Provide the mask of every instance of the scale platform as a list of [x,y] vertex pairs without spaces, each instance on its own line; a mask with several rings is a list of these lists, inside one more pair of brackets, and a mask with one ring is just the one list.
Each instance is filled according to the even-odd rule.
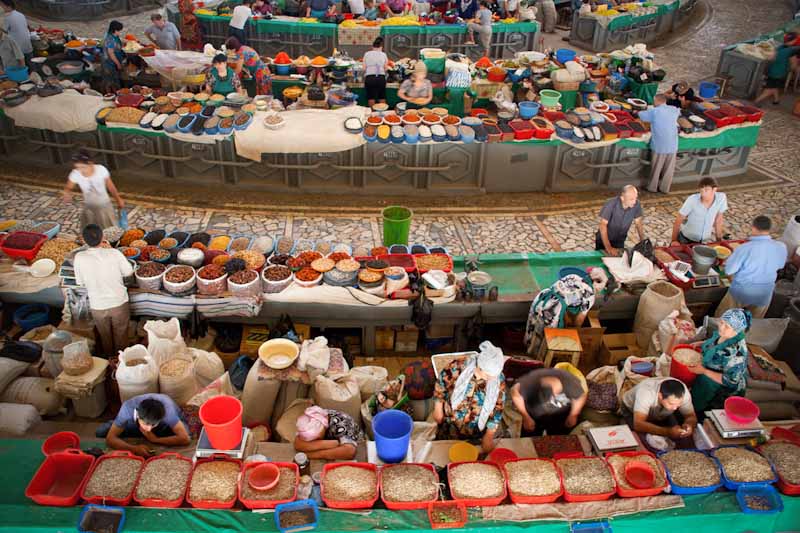
[[758,437],[764,435],[765,431],[764,427],[758,419],[748,424],[739,424],[730,420],[723,409],[716,409],[707,414],[712,421],[722,438],[745,438]]
[[250,430],[249,428],[242,428],[242,438],[239,444],[235,449],[227,450],[218,450],[213,448],[206,434],[204,426],[200,433],[194,457],[196,459],[209,457],[215,454],[224,454],[236,459],[243,459],[247,440]]

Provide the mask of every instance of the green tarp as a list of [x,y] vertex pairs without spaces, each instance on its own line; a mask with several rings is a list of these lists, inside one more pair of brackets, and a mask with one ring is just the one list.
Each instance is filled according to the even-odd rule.
[[[742,514],[731,491],[705,496],[685,497],[685,508],[641,513],[610,519],[615,533],[674,533],[681,530],[709,533],[732,533],[750,530],[758,532],[790,531],[800,529],[800,498],[783,497],[784,511],[778,514]],[[0,533],[75,533],[81,507],[62,508],[38,506],[24,496],[25,488],[42,461],[41,442],[26,440],[0,440],[0,465],[4,487],[0,497]],[[272,513],[205,511],[193,509],[154,509],[130,507],[126,509],[125,533],[219,533],[277,531]],[[321,511],[318,532],[323,533],[354,532],[376,530],[408,532],[430,531],[426,513],[422,511],[393,512],[385,510],[375,510],[366,514]],[[490,533],[512,533],[524,530],[534,530],[538,533],[568,533],[568,523],[555,521],[519,523],[481,520],[478,509],[470,509],[470,522],[462,529]]]
[[[381,26],[381,35],[395,34],[418,35],[455,34],[466,33],[466,26],[455,24],[452,25],[446,24],[431,26]],[[518,22],[509,24],[501,23],[493,23],[492,28],[494,33],[518,32],[523,33],[532,33],[538,31],[538,23],[534,22]]]
[[666,14],[678,9],[681,1],[677,0],[674,3],[670,4],[659,5],[656,12],[638,16],[632,14],[617,16],[610,21],[607,27],[608,31],[615,31],[629,26],[633,24],[637,24],[646,22],[663,16]]

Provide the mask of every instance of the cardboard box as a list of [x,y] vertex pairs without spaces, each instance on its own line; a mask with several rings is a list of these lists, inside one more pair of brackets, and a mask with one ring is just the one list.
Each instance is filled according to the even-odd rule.
[[454,325],[442,325],[430,324],[426,330],[426,338],[435,338],[454,337]]
[[395,341],[395,331],[391,328],[375,328],[375,350],[390,351],[394,349]]
[[242,338],[240,345],[240,351],[242,355],[248,355],[252,357],[256,357],[260,346],[269,339],[269,328],[265,325],[244,325],[243,329]]
[[409,329],[404,328],[403,331],[396,332],[395,337],[395,351],[402,352],[413,352],[417,351],[419,336],[419,331],[417,328]]
[[294,328],[295,332],[298,336],[301,343],[305,340],[311,339],[311,326],[306,324],[294,323]]
[[601,348],[600,361],[603,365],[616,365],[618,361],[623,360],[631,356],[635,356],[639,357],[643,355],[643,349],[640,348],[637,343],[636,335],[632,333],[624,333],[622,334],[612,334],[602,335],[603,343]]

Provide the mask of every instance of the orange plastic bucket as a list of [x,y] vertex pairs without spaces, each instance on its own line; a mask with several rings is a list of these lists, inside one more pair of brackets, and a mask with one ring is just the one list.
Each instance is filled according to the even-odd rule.
[[234,448],[241,442],[242,432],[242,414],[243,410],[241,402],[233,396],[218,396],[208,400],[200,407],[199,416],[205,428],[206,433],[212,446],[218,450],[229,450]]

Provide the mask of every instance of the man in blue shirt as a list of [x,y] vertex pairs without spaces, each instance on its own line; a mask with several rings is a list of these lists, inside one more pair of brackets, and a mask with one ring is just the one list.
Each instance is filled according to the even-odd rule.
[[677,121],[680,116],[680,109],[667,105],[667,97],[663,94],[657,94],[654,99],[654,107],[639,113],[639,119],[650,123],[651,135],[650,147],[652,152],[650,181],[647,190],[651,192],[669,193],[674,173],[678,148],[678,130]]
[[671,241],[673,245],[712,242],[712,229],[716,240],[721,240],[723,236],[723,214],[728,210],[728,203],[725,193],[718,192],[718,183],[713,177],[705,177],[699,183],[700,192],[692,195],[687,198],[680,209],[674,223]]
[[130,399],[123,403],[113,423],[106,423],[98,429],[96,435],[101,438],[105,436],[107,446],[112,449],[127,450],[137,455],[144,456],[150,455],[150,447],[144,444],[137,445],[126,442],[124,438],[142,438],[151,443],[163,446],[187,446],[190,442],[189,432],[185,422],[181,418],[181,411],[177,405],[168,395],[150,393],[140,395]]
[[737,247],[725,263],[725,271],[732,279],[731,286],[717,309],[715,316],[719,317],[727,310],[733,308],[743,308],[749,310],[754,318],[763,318],[771,301],[778,270],[785,266],[787,259],[787,247],[781,242],[775,241],[770,237],[771,221],[768,217],[761,215],[753,220],[751,237],[747,242]]

